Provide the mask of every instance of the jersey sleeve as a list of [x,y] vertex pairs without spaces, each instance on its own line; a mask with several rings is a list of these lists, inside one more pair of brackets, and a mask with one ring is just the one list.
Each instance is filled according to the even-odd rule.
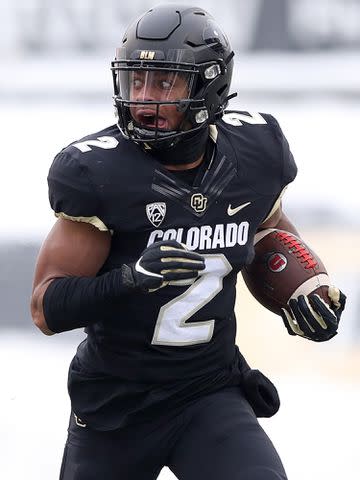
[[282,198],[284,194],[288,184],[292,182],[296,178],[297,172],[297,167],[293,155],[290,150],[289,144],[277,120],[272,116],[268,114],[268,121],[272,126],[275,137],[280,148],[281,168],[281,180],[280,189],[276,198],[270,210],[264,219],[263,222],[267,221],[278,209],[280,207]]
[[293,155],[290,150],[289,144],[278,122],[272,115],[268,115],[268,121],[272,126],[274,135],[279,145],[280,149],[280,153],[282,165],[282,182],[283,188],[290,183],[296,178],[297,172],[297,167]]
[[99,200],[88,176],[86,166],[80,165],[78,159],[66,151],[61,151],[55,158],[50,168],[48,176],[49,201],[52,209],[57,217],[91,224],[103,231],[108,231],[107,227],[101,219],[101,208]]

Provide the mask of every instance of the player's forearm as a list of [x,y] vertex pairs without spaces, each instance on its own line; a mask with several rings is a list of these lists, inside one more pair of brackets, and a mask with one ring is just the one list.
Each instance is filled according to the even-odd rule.
[[205,259],[197,253],[189,251],[176,241],[170,240],[155,243],[146,248],[137,262],[123,265],[102,275],[95,277],[76,276],[60,277],[49,280],[40,294],[35,287],[33,306],[33,315],[35,324],[46,334],[58,333],[84,327],[102,320],[108,302],[133,292],[142,293],[149,293],[165,286],[171,281],[195,279],[200,271],[205,269]]
[[129,292],[129,288],[124,283],[122,278],[121,269],[116,269],[97,277],[61,277],[52,279],[34,289],[31,304],[32,317],[35,324],[45,335],[50,335],[79,328],[83,328],[101,319],[107,302]]
[[34,290],[31,299],[31,306],[30,304],[32,318],[35,325],[40,329],[42,333],[49,336],[55,334],[48,327],[44,316],[43,307],[43,296],[50,281],[37,286]]
[[269,228],[275,228],[289,232],[294,234],[299,237],[300,235],[296,228],[288,218],[282,210],[281,205],[278,210],[267,220],[261,224],[259,229],[261,230]]
[[294,234],[300,238],[300,235],[296,228],[293,224],[283,212],[279,220],[275,226],[274,224],[274,228],[275,228],[289,232]]
[[49,335],[79,328],[83,328],[100,320],[102,317],[108,301],[128,292],[129,289],[123,284],[120,269],[116,269],[97,277],[70,277],[56,278],[49,282],[44,292],[34,301],[33,314],[34,322],[40,329],[45,334]]

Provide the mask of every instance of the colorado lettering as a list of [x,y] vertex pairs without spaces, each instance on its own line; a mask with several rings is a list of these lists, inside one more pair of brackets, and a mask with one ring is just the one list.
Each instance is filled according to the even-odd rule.
[[238,224],[234,223],[224,224],[217,224],[213,227],[208,225],[204,225],[199,227],[190,227],[187,231],[183,228],[163,230],[155,230],[150,234],[147,247],[157,241],[166,240],[175,240],[186,245],[189,250],[209,250],[223,248],[230,248],[236,245],[244,245],[248,242],[249,223],[245,221]]

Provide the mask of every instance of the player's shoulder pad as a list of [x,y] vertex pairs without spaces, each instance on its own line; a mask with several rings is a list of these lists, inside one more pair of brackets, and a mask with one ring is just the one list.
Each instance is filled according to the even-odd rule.
[[[97,132],[87,135],[80,139],[74,141],[61,150],[61,153],[67,156],[76,158],[83,165],[86,161],[90,161],[95,157],[102,157],[120,146],[125,140],[116,125],[113,125]],[[86,153],[88,155],[81,155]]]
[[[236,156],[239,171],[243,171],[248,178],[257,178],[257,188],[264,193],[270,193],[281,189],[295,178],[297,171],[296,165],[288,143],[277,120],[271,114],[231,110],[225,112],[217,126],[219,136],[223,135],[232,146]],[[259,182],[260,178],[269,180],[265,183]]]
[[[221,132],[228,135],[233,142],[248,140],[248,142],[254,141],[259,142],[270,152],[279,148],[282,140],[283,134],[278,122],[271,114],[255,112],[230,110],[226,111],[217,125]],[[268,147],[272,147],[271,151]]]
[[71,217],[86,217],[99,216],[100,204],[93,183],[90,171],[93,164],[103,160],[105,152],[114,151],[124,139],[116,126],[111,126],[99,132],[87,136],[70,144],[59,152],[55,157],[49,170],[48,178],[49,194],[49,198],[51,206],[55,213],[63,213]]

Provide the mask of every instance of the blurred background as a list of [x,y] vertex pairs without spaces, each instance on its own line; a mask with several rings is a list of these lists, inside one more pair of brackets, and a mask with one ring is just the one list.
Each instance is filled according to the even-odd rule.
[[[277,384],[283,405],[275,418],[261,422],[278,449],[291,480],[354,479],[359,477],[358,445],[360,390],[360,254],[359,139],[360,115],[360,0],[197,0],[196,4],[212,13],[229,36],[236,54],[233,90],[239,93],[230,108],[273,113],[279,121],[289,141],[299,168],[298,178],[288,189],[283,206],[306,240],[323,259],[333,280],[349,297],[338,337],[325,344],[317,344],[288,336],[280,318],[268,312],[251,298],[240,280],[237,306],[238,328],[237,342],[253,367],[262,369]],[[58,477],[69,411],[66,383],[68,365],[83,334],[78,331],[46,338],[32,326],[28,305],[35,262],[41,243],[54,222],[47,198],[46,175],[53,157],[63,146],[113,123],[111,76],[109,66],[127,24],[157,2],[142,0],[123,2],[111,0],[0,0],[0,123],[1,133],[0,180],[0,362],[1,378],[0,413],[0,478],[6,480],[52,480]],[[159,479],[174,479],[165,467]]]

